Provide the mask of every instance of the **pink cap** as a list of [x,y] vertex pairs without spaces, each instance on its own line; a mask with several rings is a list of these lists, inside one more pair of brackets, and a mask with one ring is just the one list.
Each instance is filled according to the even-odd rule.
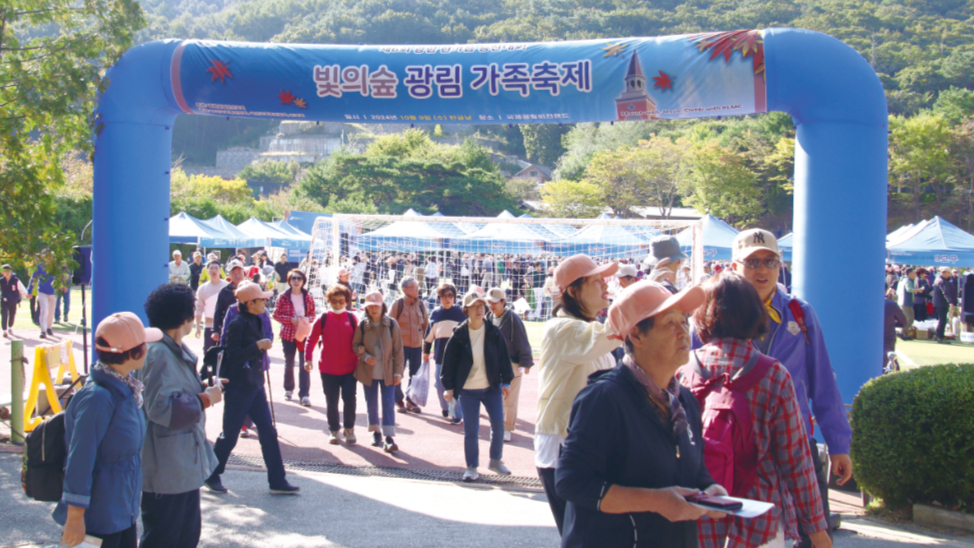
[[95,344],[96,349],[101,351],[119,353],[127,351],[139,346],[144,343],[160,341],[163,335],[162,331],[156,328],[145,328],[138,316],[130,312],[120,312],[107,317],[98,324],[96,331],[96,340],[102,338],[108,345]]
[[382,295],[379,291],[374,291],[369,293],[365,297],[365,306],[383,306],[384,302]]
[[344,268],[340,268],[338,272],[338,277],[340,278],[344,276],[349,276],[350,272],[346,269]]
[[556,285],[563,294],[568,286],[580,278],[598,275],[605,277],[612,276],[618,269],[618,263],[614,262],[603,266],[599,266],[588,256],[584,254],[577,254],[561,262],[554,271],[554,280]]
[[609,308],[606,323],[620,334],[613,337],[623,340],[638,323],[646,318],[654,316],[674,306],[678,306],[683,312],[688,314],[700,306],[705,300],[705,292],[698,286],[689,287],[676,294],[670,293],[663,285],[648,281],[641,281],[635,283],[622,291]]
[[234,293],[234,295],[239,303],[248,302],[258,298],[267,299],[273,296],[273,292],[267,291],[269,292],[262,291],[258,284],[249,281],[245,281],[240,283]]

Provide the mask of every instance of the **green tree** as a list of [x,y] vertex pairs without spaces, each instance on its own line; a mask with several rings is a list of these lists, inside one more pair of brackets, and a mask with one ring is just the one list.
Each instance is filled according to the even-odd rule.
[[941,115],[952,124],[957,125],[974,116],[974,91],[962,88],[952,87],[950,89],[941,91],[933,107],[933,112]]
[[45,248],[51,251],[43,256],[50,270],[68,263],[77,235],[58,226],[54,191],[65,183],[59,159],[76,150],[88,155],[93,152],[91,133],[94,129],[92,115],[97,93],[107,88],[104,72],[133,44],[133,33],[144,25],[141,7],[135,0],[6,0],[0,7],[0,193],[5,197],[0,202],[0,247],[6,261],[18,263],[38,257]]
[[889,165],[890,183],[901,193],[904,187],[912,194],[913,222],[922,220],[921,203],[928,188],[932,189],[938,208],[943,209],[950,183],[955,172],[955,165],[950,153],[952,138],[949,125],[942,115],[924,112],[916,116],[908,118],[892,114],[889,119],[890,132],[889,145],[890,160]]
[[237,178],[249,181],[264,181],[277,182],[286,185],[292,184],[296,178],[300,168],[299,163],[292,161],[288,162],[270,161],[265,162],[258,162],[247,165],[242,171],[237,174]]
[[524,147],[529,161],[543,166],[550,167],[554,166],[557,161],[566,151],[562,144],[562,137],[570,130],[570,126],[563,126],[556,124],[531,124],[520,126],[524,141]]
[[702,213],[707,212],[730,223],[742,226],[753,220],[762,210],[756,174],[747,167],[742,156],[714,142],[708,142],[691,150],[686,158],[689,171],[688,181],[690,192],[683,202]]
[[655,135],[633,147],[625,146],[615,150],[602,151],[595,154],[585,172],[585,181],[601,187],[605,204],[612,208],[614,215],[628,218],[633,216],[632,206],[657,206],[662,217],[666,218],[685,191],[687,170],[685,157],[689,149],[689,142],[683,138],[674,141],[668,138]]
[[549,208],[544,212],[548,216],[556,218],[594,218],[603,212],[606,206],[603,200],[602,190],[599,186],[589,182],[563,179],[546,183],[541,190],[542,200]]

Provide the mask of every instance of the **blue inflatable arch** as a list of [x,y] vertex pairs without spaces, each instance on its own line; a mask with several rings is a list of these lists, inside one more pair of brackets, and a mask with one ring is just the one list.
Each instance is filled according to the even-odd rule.
[[110,86],[100,100],[94,164],[93,261],[94,322],[123,309],[143,314],[142,302],[151,290],[167,280],[168,231],[172,129],[176,116],[187,114],[369,123],[454,124],[564,123],[665,118],[689,118],[777,111],[789,113],[796,124],[794,291],[814,304],[822,325],[844,400],[849,403],[865,381],[881,373],[883,289],[880,267],[884,261],[887,173],[887,108],[878,76],[858,53],[838,40],[822,34],[796,29],[765,29],[667,37],[549,43],[440,46],[326,46],[165,40],[143,44],[125,53],[108,74]]

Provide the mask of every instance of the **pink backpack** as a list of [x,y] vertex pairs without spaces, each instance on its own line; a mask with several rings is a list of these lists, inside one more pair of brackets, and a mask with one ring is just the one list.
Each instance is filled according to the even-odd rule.
[[701,366],[695,352],[691,352],[690,362],[683,368],[683,376],[689,383],[689,388],[698,401],[702,409],[703,437],[705,441],[704,461],[713,479],[727,490],[731,496],[744,497],[755,484],[757,476],[757,446],[754,436],[753,421],[746,393],[762,379],[774,363],[772,358],[756,352],[741,370],[739,375],[732,380],[726,373],[713,378],[707,378],[707,373]]

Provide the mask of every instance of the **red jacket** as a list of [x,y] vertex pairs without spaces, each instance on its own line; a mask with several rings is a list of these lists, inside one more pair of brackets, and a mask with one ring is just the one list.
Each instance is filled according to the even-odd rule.
[[353,339],[358,322],[356,317],[350,312],[335,313],[332,309],[321,315],[315,322],[310,335],[306,343],[306,361],[313,361],[313,354],[316,346],[321,339],[322,348],[319,366],[319,372],[334,375],[344,375],[353,373],[358,362],[358,358],[353,349]]

